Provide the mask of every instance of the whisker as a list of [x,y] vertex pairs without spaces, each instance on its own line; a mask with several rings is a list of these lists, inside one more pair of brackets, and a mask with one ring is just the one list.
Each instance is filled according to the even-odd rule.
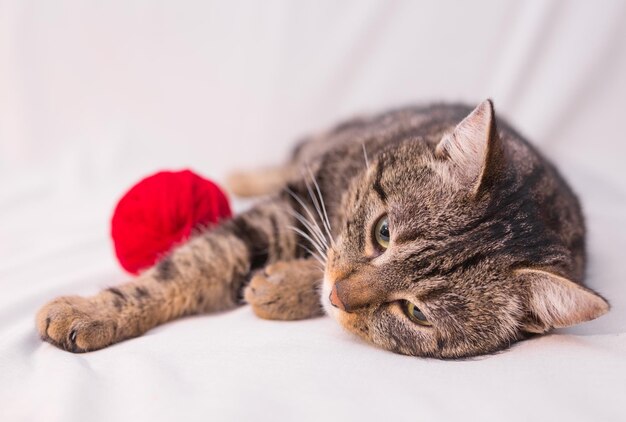
[[[309,183],[307,175],[306,175],[303,170],[302,174],[307,190],[312,201],[315,209],[317,212],[318,216],[322,222],[322,224],[325,224],[323,220],[323,218],[320,206],[319,207],[319,202],[311,187],[310,183]],[[311,173],[310,169],[307,165],[305,168]]]
[[[318,205],[316,207],[327,233],[329,238],[332,245],[335,246],[334,240],[331,233],[331,229],[323,197],[321,191],[314,175],[309,167],[307,166],[309,173],[314,184],[320,201],[323,212],[323,216],[322,216]],[[308,183],[307,186],[308,188]]]
[[309,241],[314,248],[321,254],[323,254],[323,248],[321,244],[317,240],[313,238],[307,233],[294,226],[289,226],[287,227],[293,230],[305,239]]
[[[298,195],[289,188],[285,186],[285,191],[294,198],[307,213],[310,218],[310,221],[314,223],[319,229],[319,227],[313,214],[311,210],[310,209]],[[321,233],[321,228],[320,231]]]
[[[287,208],[287,212],[294,218],[303,225],[303,227],[308,233],[296,227],[290,226],[289,228],[293,230],[303,238],[309,241],[317,253],[302,245],[300,245],[324,267],[327,260],[326,255],[329,245],[328,241],[311,210],[299,195],[298,195],[289,188],[285,186],[285,191],[297,201],[309,217],[308,219],[301,213],[291,208]],[[317,199],[305,175],[303,174],[306,187],[321,222],[331,242],[335,245],[330,230],[330,224],[319,186],[311,172],[312,179],[315,185],[320,200]]]
[[323,248],[318,242],[313,239],[306,233],[296,227],[292,226],[287,227],[293,230],[309,241],[315,248],[320,255],[324,258],[325,254],[322,250]]
[[330,239],[331,244],[335,247],[334,239],[332,236],[332,231],[330,223],[325,205],[325,202],[318,184],[314,175],[312,174],[311,174],[314,183],[321,203],[323,212],[324,213],[325,223],[326,230]]
[[[332,237],[329,232],[322,214],[320,204],[308,180],[307,176],[303,171],[303,179],[305,183],[307,190],[315,209],[324,229],[328,235],[331,242],[332,242]],[[317,219],[316,222],[317,225]]]
[[304,245],[300,243],[297,244],[311,254],[311,256],[319,262],[322,266],[320,269],[324,270],[325,263],[318,254],[312,251],[307,247]]
[[289,209],[287,211],[291,216],[295,218],[301,223],[309,230],[310,234],[314,235],[327,249],[329,247],[325,238],[317,225],[308,221],[304,216],[297,212]]
[[362,147],[365,160],[366,168],[369,169],[369,162],[365,145],[364,141],[362,144]]
[[[328,245],[326,241],[322,231],[313,215],[312,211],[310,209],[298,195],[290,189],[286,187],[285,191],[295,199],[299,203],[309,216],[310,220],[306,219],[303,214],[297,213],[294,209],[292,211],[301,216],[303,220],[307,221],[308,224],[305,224],[305,227],[310,230],[313,228],[313,232],[316,233],[315,237],[321,240],[323,239],[323,246],[321,241],[319,247],[325,251],[321,255],[325,255],[326,250],[328,249]],[[303,221],[296,217],[300,222],[304,224]]]

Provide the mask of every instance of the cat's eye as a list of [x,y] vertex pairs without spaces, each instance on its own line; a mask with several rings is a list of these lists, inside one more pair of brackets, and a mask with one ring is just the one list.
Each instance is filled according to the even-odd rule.
[[378,220],[375,226],[374,231],[374,237],[378,245],[383,249],[387,249],[389,245],[390,239],[390,233],[388,219],[387,215],[384,215]]
[[412,321],[420,325],[425,326],[433,326],[428,320],[424,314],[416,305],[409,301],[404,300],[403,303],[403,307],[406,314]]

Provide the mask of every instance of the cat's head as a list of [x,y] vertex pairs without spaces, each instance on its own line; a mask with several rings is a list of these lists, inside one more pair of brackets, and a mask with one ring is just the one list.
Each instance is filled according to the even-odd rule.
[[386,349],[404,354],[445,358],[467,357],[501,350],[530,333],[539,333],[593,319],[608,311],[608,303],[598,295],[567,278],[567,273],[576,273],[574,260],[584,260],[584,227],[576,199],[560,191],[562,182],[547,163],[518,144],[506,148],[496,128],[492,102],[484,101],[455,127],[449,128],[432,149],[425,140],[409,139],[381,154],[351,189],[345,204],[347,218],[335,245],[329,249],[322,299],[328,312],[346,329]]

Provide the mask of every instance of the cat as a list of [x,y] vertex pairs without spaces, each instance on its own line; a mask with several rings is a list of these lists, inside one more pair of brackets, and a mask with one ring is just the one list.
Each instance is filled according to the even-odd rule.
[[266,195],[257,205],[210,230],[200,232],[130,282],[103,291],[92,297],[65,296],[48,303],[37,313],[36,324],[42,339],[70,352],[92,351],[140,335],[159,324],[187,315],[226,310],[247,302],[258,317],[279,320],[295,320],[329,314],[346,330],[375,345],[400,354],[447,359],[464,358],[497,352],[533,335],[595,319],[610,310],[607,300],[582,285],[585,268],[585,226],[578,199],[554,167],[504,121],[496,118],[492,101],[487,99],[473,109],[459,104],[438,104],[398,109],[374,116],[354,119],[300,142],[284,167],[234,175],[228,184],[239,195]]

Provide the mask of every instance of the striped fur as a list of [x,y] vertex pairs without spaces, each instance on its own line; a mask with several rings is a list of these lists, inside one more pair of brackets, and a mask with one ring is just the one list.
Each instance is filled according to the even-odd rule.
[[[239,194],[269,194],[264,201],[213,230],[199,233],[130,283],[105,290],[92,298],[62,297],[42,307],[36,319],[41,338],[73,353],[94,350],[141,334],[159,324],[186,315],[224,310],[238,306],[245,298],[258,316],[271,319],[301,319],[321,314],[321,304],[344,328],[375,344],[398,353],[445,358],[456,358],[494,352],[532,334],[594,318],[609,310],[604,299],[582,286],[585,263],[585,234],[583,218],[576,197],[552,165],[503,121],[496,122],[491,103],[486,101],[474,110],[460,105],[438,105],[400,109],[377,116],[355,119],[299,143],[290,161],[280,169],[233,176],[231,182]],[[381,214],[389,217],[392,240],[387,251],[378,250],[372,234],[373,226]],[[428,327],[418,326],[407,317],[401,305],[405,299],[417,305],[433,324]]]

